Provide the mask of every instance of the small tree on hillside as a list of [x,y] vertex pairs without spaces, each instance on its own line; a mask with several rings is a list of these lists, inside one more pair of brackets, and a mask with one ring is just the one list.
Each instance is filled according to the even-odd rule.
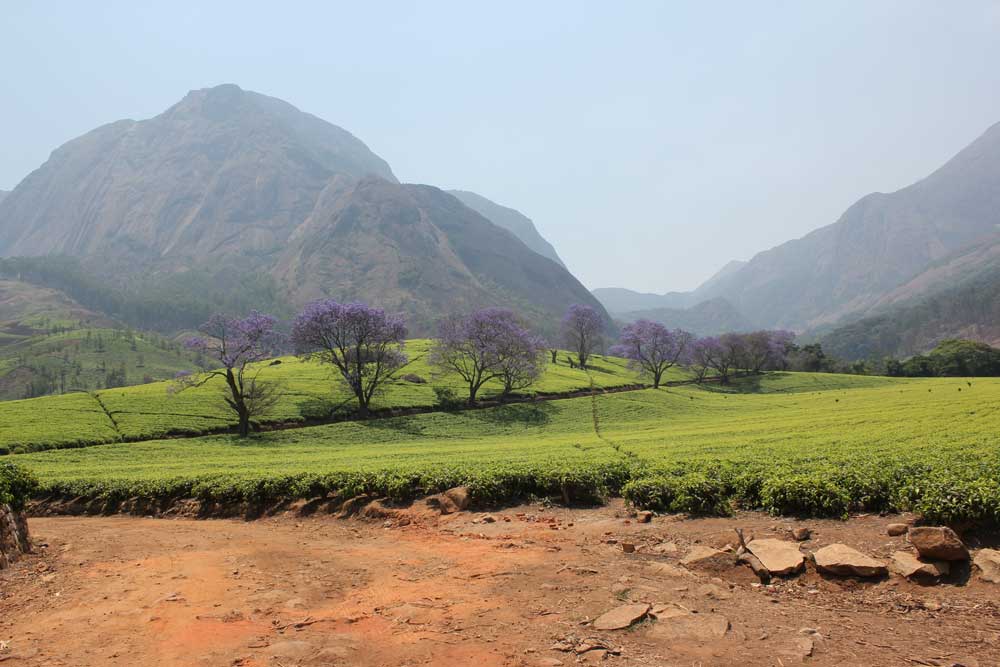
[[581,368],[586,368],[587,361],[593,352],[600,344],[604,328],[604,322],[602,316],[591,306],[580,304],[575,304],[569,307],[561,322],[564,339],[569,349],[576,353],[577,359]]
[[360,415],[369,415],[371,400],[383,386],[394,378],[398,371],[406,365],[408,359],[403,352],[407,331],[402,316],[387,315],[383,310],[359,303],[343,304],[330,299],[310,303],[295,320],[292,332],[292,340],[297,352],[304,357],[313,358],[333,366],[344,383],[356,397]]
[[787,354],[794,336],[791,332],[779,330],[773,331],[764,330],[745,334],[738,334],[742,341],[741,348],[741,366],[749,373],[759,373],[766,369],[783,368],[787,363]]
[[691,334],[680,329],[669,330],[662,324],[646,320],[639,320],[624,327],[619,345],[611,347],[611,354],[627,358],[634,368],[651,376],[653,380],[653,387],[658,388],[665,372],[679,362],[693,338]]
[[540,356],[544,348],[544,342],[526,330],[512,311],[500,308],[486,308],[465,317],[450,317],[443,321],[431,355],[431,363],[445,370],[458,374],[468,385],[468,404],[473,405],[482,386],[491,380],[498,379],[503,383],[503,397],[512,391],[530,386],[541,372]]
[[263,367],[255,364],[273,355],[281,345],[281,336],[275,331],[276,319],[253,310],[246,318],[232,318],[217,313],[199,328],[204,337],[194,337],[185,342],[187,346],[222,366],[196,376],[186,372],[179,373],[173,389],[178,390],[203,385],[215,378],[222,378],[225,383],[223,400],[237,416],[239,437],[246,437],[254,420],[268,412],[277,402],[279,396],[276,384],[263,381],[258,377]]

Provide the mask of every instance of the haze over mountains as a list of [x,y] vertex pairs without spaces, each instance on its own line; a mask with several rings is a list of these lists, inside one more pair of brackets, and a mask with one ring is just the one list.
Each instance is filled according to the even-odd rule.
[[[647,295],[604,289],[593,291],[613,314],[633,317],[657,315],[651,308],[685,308],[711,300],[723,299],[747,319],[750,326],[826,332],[833,325],[889,312],[893,307],[910,308],[944,290],[958,288],[975,280],[981,286],[1000,279],[1000,123],[994,126],[929,177],[894,193],[868,195],[849,208],[837,222],[753,257],[748,263],[731,263],[694,292]],[[927,335],[893,345],[874,346],[883,351],[910,352],[931,346],[933,340],[964,332],[989,329],[984,310],[954,316],[933,326],[921,325]]]
[[451,311],[491,305],[512,306],[550,330],[568,303],[599,304],[563,266],[549,245],[550,260],[528,247],[546,245],[527,218],[479,197],[476,206],[490,211],[489,219],[436,187],[399,184],[389,165],[348,132],[277,99],[228,85],[194,91],[160,115],[144,121],[124,120],[105,125],[56,149],[48,161],[27,177],[0,204],[0,256],[68,255],[81,258],[84,266],[108,281],[127,284],[133,275],[174,274],[200,268],[217,274],[250,271],[268,275],[295,305],[321,296],[363,300],[408,314],[416,332],[429,333],[435,319]]

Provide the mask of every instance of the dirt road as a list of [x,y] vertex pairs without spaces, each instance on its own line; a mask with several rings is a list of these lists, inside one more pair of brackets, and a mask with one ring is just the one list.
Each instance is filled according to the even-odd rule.
[[[815,531],[805,550],[840,541],[880,556],[906,545],[905,539],[886,536],[887,519],[875,517],[801,524],[753,513],[721,519],[654,518],[649,525],[629,520],[620,504],[597,509],[574,510],[525,506],[493,513],[488,524],[476,513],[413,516],[410,524],[286,516],[255,521],[72,517],[31,519],[35,541],[48,545],[0,575],[0,665],[327,666],[473,665],[482,667],[590,664],[680,666],[737,665],[999,665],[1000,657],[1000,586],[971,579],[962,585],[919,586],[894,577],[872,584],[825,578],[812,571],[768,588],[743,566],[691,572],[678,563],[693,546],[733,544],[736,525],[760,537],[786,537],[790,526],[808,525]],[[634,602],[659,614],[621,630],[598,631],[589,623],[606,611]],[[636,553],[623,553],[622,541],[637,545]]]

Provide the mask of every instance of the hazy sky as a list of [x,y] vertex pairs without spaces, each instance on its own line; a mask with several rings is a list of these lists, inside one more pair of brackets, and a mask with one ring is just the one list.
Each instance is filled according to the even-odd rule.
[[657,292],[694,287],[730,259],[743,258],[836,220],[845,208],[867,192],[895,190],[929,173],[1000,118],[1000,2],[870,2],[496,2],[489,9],[476,2],[157,2],[22,2],[0,0],[0,188],[9,190],[62,143],[107,121],[155,116],[191,90],[227,82],[281,98],[351,131],[389,162],[400,180],[472,190],[529,215],[587,287],[622,286]]

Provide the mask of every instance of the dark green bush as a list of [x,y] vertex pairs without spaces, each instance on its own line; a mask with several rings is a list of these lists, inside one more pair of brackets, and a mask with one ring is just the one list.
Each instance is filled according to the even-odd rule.
[[828,479],[821,472],[807,475],[787,474],[775,476],[765,481],[761,488],[761,506],[772,514],[782,515],[847,518],[851,500],[849,494],[841,487]]
[[23,509],[25,503],[38,486],[36,478],[26,470],[10,462],[0,462],[0,505],[6,504],[17,510]]

